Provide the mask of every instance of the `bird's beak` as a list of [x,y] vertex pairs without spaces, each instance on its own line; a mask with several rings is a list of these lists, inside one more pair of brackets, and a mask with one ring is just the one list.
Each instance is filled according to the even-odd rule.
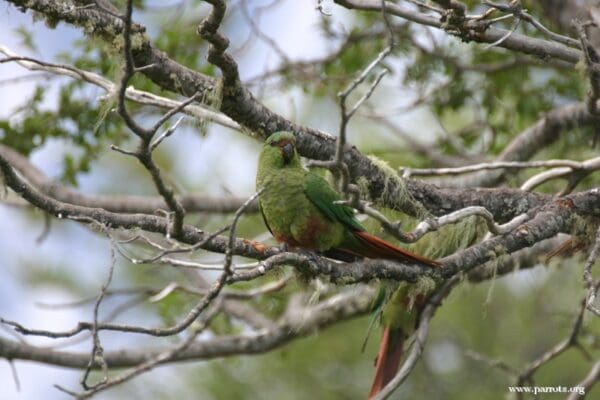
[[285,165],[286,164],[287,164],[291,161],[294,156],[294,145],[290,142],[286,143],[282,146],[282,152]]

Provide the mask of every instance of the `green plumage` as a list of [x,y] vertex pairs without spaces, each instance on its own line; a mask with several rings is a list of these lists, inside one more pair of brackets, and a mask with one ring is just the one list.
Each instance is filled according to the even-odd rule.
[[[352,209],[336,202],[341,199],[339,195],[325,179],[303,168],[295,148],[295,137],[289,132],[279,132],[270,136],[265,143],[259,159],[256,184],[258,190],[263,189],[259,199],[259,205],[268,228],[278,241],[305,248],[324,251],[334,248],[355,248],[361,246],[351,233],[351,230],[365,230],[354,217]],[[283,147],[289,142],[292,150],[289,161],[284,158]]]

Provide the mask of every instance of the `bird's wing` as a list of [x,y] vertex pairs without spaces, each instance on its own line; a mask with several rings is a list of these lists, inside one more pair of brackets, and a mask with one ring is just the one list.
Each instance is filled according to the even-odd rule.
[[260,199],[259,198],[258,204],[259,210],[265,224],[272,236],[275,236],[272,231],[271,227],[269,225],[265,216],[263,209],[261,205]]
[[351,229],[361,231],[366,229],[355,219],[353,209],[343,204],[338,203],[341,199],[340,195],[335,191],[325,179],[320,176],[313,173],[307,173],[304,188],[304,192],[309,200],[330,220],[338,222]]

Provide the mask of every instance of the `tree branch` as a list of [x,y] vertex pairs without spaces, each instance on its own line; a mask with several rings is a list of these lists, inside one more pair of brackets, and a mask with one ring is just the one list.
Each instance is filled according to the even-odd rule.
[[[219,337],[213,339],[193,342],[188,348],[172,357],[170,362],[210,359],[245,354],[260,354],[281,346],[293,340],[313,334],[316,329],[322,329],[339,322],[369,313],[375,292],[372,288],[361,286],[329,298],[309,308],[291,310],[283,316],[274,328],[258,333]],[[85,368],[89,359],[89,353],[80,353],[60,351],[24,344],[0,337],[0,357],[13,360],[20,359],[79,369]],[[127,349],[105,352],[104,357],[107,364],[114,368],[132,367],[148,361],[165,351],[164,349],[149,349],[143,348],[135,350]]]
[[[502,190],[488,193],[477,191],[467,192],[442,189],[422,182],[397,179],[354,148],[344,152],[344,162],[348,165],[351,179],[356,180],[360,177],[367,178],[370,197],[385,203],[390,208],[400,210],[411,215],[418,215],[422,209],[421,205],[435,215],[443,215],[471,205],[486,207],[498,221],[508,220],[524,211],[522,207],[514,205],[506,196],[507,192]],[[276,131],[293,131],[297,136],[297,147],[302,156],[317,160],[331,160],[336,152],[335,139],[329,135],[317,130],[297,125],[274,113],[258,102],[246,88],[239,86],[223,90],[220,110],[237,122],[264,138]],[[166,55],[155,48],[142,35],[142,44],[131,49],[135,67],[147,66],[140,71],[163,88],[189,96],[198,93],[203,99],[207,91],[215,91],[216,80],[190,70],[169,59]],[[22,9],[30,9],[40,12],[50,18],[61,20],[80,26],[93,22],[97,26],[93,33],[107,40],[122,32],[123,24],[121,20],[105,13],[91,9],[83,10],[59,7],[53,2],[45,0],[34,0],[30,1],[8,0]],[[520,194],[527,199],[520,199],[518,204],[527,206],[538,205],[545,196]],[[396,15],[398,6],[386,3],[386,13]],[[131,33],[143,32],[143,27],[133,24]],[[411,196],[410,202],[404,194],[406,190]],[[380,3],[377,2],[376,10],[381,12]],[[432,17],[424,17],[424,21],[431,21]],[[416,206],[414,199],[420,203]]]

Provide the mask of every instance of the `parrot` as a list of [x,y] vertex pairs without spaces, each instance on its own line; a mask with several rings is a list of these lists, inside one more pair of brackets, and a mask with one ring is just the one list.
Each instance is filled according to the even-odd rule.
[[[410,252],[368,233],[355,216],[352,208],[342,203],[342,197],[324,178],[304,168],[296,148],[296,139],[293,133],[283,131],[271,134],[265,141],[259,156],[256,180],[256,187],[259,192],[258,205],[266,226],[277,241],[291,247],[312,251],[334,259],[349,262],[364,258],[393,260],[430,267],[440,267],[441,263]],[[408,284],[402,282],[382,309],[381,316],[384,327],[378,355],[375,363],[376,371],[369,398],[377,394],[394,376],[398,368],[403,349],[403,343],[415,329],[419,308],[424,303],[423,294],[411,296]]]

